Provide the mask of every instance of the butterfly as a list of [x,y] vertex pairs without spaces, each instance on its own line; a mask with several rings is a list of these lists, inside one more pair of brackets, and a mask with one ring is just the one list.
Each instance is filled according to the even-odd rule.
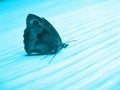
[[36,15],[32,14],[28,14],[27,18],[26,19],[26,27],[24,31],[24,36],[23,34],[24,40],[23,39],[24,44],[24,48],[28,56],[34,55],[35,53],[39,55],[51,54],[55,54],[59,52],[62,48],[66,48],[68,45],[67,43],[63,43],[61,38],[59,34],[56,30],[51,23],[44,18],[42,18]]

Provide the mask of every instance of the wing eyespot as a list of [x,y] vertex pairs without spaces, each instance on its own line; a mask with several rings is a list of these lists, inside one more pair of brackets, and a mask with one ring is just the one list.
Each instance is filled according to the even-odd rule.
[[33,24],[38,24],[38,22],[39,21],[35,20],[34,19]]

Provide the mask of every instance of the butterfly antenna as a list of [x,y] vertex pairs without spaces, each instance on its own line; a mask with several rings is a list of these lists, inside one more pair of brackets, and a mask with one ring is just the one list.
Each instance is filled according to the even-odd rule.
[[65,43],[69,43],[77,41],[78,40],[73,40],[69,41],[65,42]]

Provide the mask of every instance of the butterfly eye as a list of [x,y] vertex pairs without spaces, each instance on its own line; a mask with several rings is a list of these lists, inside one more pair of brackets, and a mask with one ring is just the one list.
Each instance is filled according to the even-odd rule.
[[33,24],[38,24],[38,22],[39,21],[35,20],[34,19]]

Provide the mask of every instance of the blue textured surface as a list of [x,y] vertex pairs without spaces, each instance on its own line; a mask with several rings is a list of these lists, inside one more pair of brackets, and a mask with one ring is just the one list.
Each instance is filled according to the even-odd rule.
[[[22,0],[19,2],[13,0],[9,1],[8,0],[4,0],[0,2],[0,9],[1,13],[0,18],[0,42],[1,40],[0,47],[0,90],[120,90],[120,4],[120,0],[82,0],[62,0],[58,2],[57,0],[50,1],[46,0],[36,1],[28,0],[25,2]],[[33,13],[45,18],[50,21],[57,30],[61,36],[64,42],[72,40],[78,40],[75,42],[71,42],[69,46],[65,49],[58,53],[49,65],[49,61],[53,58],[53,55],[32,56],[28,57],[25,52],[23,48],[23,33],[25,26],[25,20],[28,13]]]

